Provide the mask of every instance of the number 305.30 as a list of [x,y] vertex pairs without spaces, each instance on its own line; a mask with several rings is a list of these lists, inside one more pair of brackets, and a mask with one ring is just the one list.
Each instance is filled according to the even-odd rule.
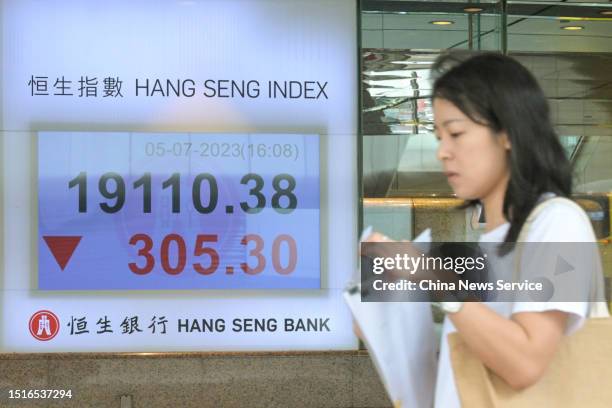
[[[169,234],[164,237],[159,248],[159,259],[162,269],[168,274],[177,275],[184,271],[187,265],[187,244],[181,235],[175,234]],[[296,242],[290,235],[282,234],[276,237],[272,244],[271,260],[274,271],[282,275],[288,275],[295,270],[298,258]],[[218,234],[201,234],[196,236],[193,252],[194,257],[208,256],[206,264],[195,262],[190,264],[196,272],[203,275],[210,275],[216,272],[222,262],[220,255],[213,247],[207,245],[218,242]],[[156,258],[153,252],[155,244],[152,238],[146,234],[140,233],[132,236],[128,244],[134,246],[140,245],[137,255],[142,261],[128,263],[129,269],[136,275],[145,275],[151,272],[156,264]],[[263,253],[265,245],[263,238],[256,234],[247,234],[241,240],[241,245],[248,246],[251,242],[255,244],[249,252],[249,256],[255,262],[242,262],[237,266],[245,273],[251,275],[259,274],[266,268],[267,260]],[[282,265],[281,254],[284,245],[287,249],[286,265]],[[226,265],[226,274],[233,274],[234,265]],[[171,261],[171,253],[176,253],[174,264]]]

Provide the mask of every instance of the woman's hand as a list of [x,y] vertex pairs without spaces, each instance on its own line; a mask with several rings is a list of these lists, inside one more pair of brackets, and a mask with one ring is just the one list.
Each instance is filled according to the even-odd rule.
[[[375,244],[379,243],[388,245],[367,245],[363,246],[363,252],[361,244],[359,250],[359,255],[371,258],[383,257],[384,258],[395,258],[397,254],[407,254],[411,257],[419,257],[422,252],[409,241],[396,241],[379,232],[373,232],[361,242],[364,243]],[[399,279],[415,279],[415,271],[409,271],[398,269],[388,269],[385,273],[390,280]]]
[[[387,236],[379,232],[374,231],[364,239],[360,242],[365,243],[373,243],[392,242],[396,242]],[[360,247],[360,252],[361,250],[361,245]]]

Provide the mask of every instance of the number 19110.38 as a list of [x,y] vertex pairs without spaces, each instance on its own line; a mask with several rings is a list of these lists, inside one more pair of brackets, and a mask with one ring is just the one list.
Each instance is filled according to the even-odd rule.
[[[122,209],[126,200],[126,182],[120,174],[112,172],[102,174],[98,181],[98,188],[100,195],[110,201],[98,203],[101,210],[107,213],[116,213]],[[207,173],[202,173],[195,176],[192,186],[192,200],[194,208],[201,214],[208,214],[214,211],[218,204],[219,194],[218,184],[214,175]],[[271,198],[271,206],[278,213],[287,214],[295,210],[298,204],[298,200],[294,191],[297,183],[292,175],[282,173],[275,176],[272,181],[274,192]],[[262,192],[264,185],[264,180],[262,176],[254,173],[248,173],[241,178],[240,184],[247,185],[252,182],[249,192],[249,196],[254,197],[255,204],[251,206],[247,200],[239,203],[240,207],[245,213],[254,214],[263,210],[266,205],[266,197]],[[133,190],[142,189],[143,193],[142,207],[143,213],[150,213],[152,205],[152,174],[148,172],[133,182]],[[87,194],[87,172],[81,172],[67,184],[69,189],[78,188],[78,208],[80,213],[86,213],[88,209]],[[180,213],[181,208],[180,173],[174,173],[160,184],[163,190],[170,189],[172,198],[172,213]],[[204,204],[202,198],[202,187],[205,180],[209,191],[208,203]],[[281,199],[285,196],[284,205],[281,204]]]

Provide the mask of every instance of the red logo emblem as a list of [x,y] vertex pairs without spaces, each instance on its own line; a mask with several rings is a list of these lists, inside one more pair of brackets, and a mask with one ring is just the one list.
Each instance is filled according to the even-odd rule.
[[43,341],[48,341],[55,337],[59,331],[60,325],[58,317],[50,311],[46,310],[41,310],[32,315],[29,321],[29,330],[32,336],[38,340]]

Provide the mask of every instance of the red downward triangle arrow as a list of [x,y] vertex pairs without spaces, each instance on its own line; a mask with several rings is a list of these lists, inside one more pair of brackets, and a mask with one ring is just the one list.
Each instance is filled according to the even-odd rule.
[[64,270],[80,241],[83,236],[43,236],[43,238],[61,269]]

